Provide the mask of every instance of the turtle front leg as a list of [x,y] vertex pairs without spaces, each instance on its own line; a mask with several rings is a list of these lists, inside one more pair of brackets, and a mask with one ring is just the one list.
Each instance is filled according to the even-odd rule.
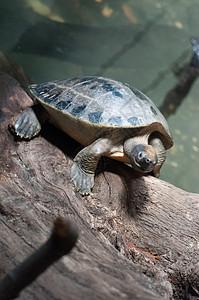
[[153,174],[155,177],[159,177],[160,173],[160,170],[166,159],[166,151],[164,146],[162,142],[159,138],[154,138],[148,143],[151,145],[152,145],[156,152],[158,158],[158,162],[155,166],[153,170]]
[[94,185],[94,177],[96,168],[100,157],[110,152],[111,146],[109,139],[104,138],[100,138],[93,143],[82,150],[78,153],[74,159],[74,162],[71,169],[71,176],[70,174],[71,179],[74,183],[76,190],[80,192],[82,195],[86,195],[90,194],[91,190],[91,189]]

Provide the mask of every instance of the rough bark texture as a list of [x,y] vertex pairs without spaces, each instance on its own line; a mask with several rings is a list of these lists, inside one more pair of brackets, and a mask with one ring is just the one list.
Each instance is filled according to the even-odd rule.
[[79,240],[71,253],[52,266],[20,294],[19,299],[118,299],[199,299],[199,266],[198,259],[199,237],[199,195],[186,192],[163,181],[150,176],[140,176],[134,173],[131,168],[121,163],[106,159],[100,161],[92,195],[84,197],[75,192],[69,177],[73,157],[81,147],[76,142],[49,124],[45,125],[40,136],[30,141],[22,141],[15,139],[8,129],[8,125],[13,122],[24,107],[31,104],[31,100],[13,79],[7,75],[1,73],[0,80],[1,113],[0,134],[0,218],[1,222],[0,231],[0,279],[46,241],[52,228],[52,221],[58,216],[70,219],[75,222],[79,229]]

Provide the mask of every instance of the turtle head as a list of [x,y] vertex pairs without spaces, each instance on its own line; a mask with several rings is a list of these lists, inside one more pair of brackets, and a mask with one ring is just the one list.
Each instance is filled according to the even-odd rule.
[[135,146],[134,146],[130,153],[129,152],[129,157],[131,164],[134,169],[143,173],[147,173],[152,171],[155,165],[157,164],[158,160],[157,155],[154,149],[151,145],[147,145],[139,144]]

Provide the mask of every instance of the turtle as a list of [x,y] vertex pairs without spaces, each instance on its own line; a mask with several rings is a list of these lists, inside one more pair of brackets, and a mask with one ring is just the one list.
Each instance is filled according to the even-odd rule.
[[125,83],[120,82],[113,79],[97,76],[78,76],[80,77],[69,78],[65,80],[57,80],[45,83],[29,85],[30,91],[35,100],[34,105],[26,108],[18,118],[14,126],[16,134],[21,138],[30,139],[37,135],[41,129],[41,125],[47,120],[70,136],[85,147],[77,153],[74,159],[71,171],[70,177],[74,184],[75,189],[83,195],[89,195],[94,185],[94,176],[99,159],[104,156],[118,160],[128,164],[136,171],[142,174],[151,174],[158,178],[162,166],[166,158],[166,150],[172,147],[173,140],[166,120],[150,98],[137,89]]

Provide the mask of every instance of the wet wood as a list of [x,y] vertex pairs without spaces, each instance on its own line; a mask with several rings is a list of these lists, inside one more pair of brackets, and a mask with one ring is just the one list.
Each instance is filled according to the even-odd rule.
[[167,118],[173,114],[175,114],[177,110],[180,106],[185,98],[188,94],[192,86],[198,77],[199,73],[199,40],[194,38],[191,39],[192,49],[192,56],[190,62],[181,69],[180,72],[178,80],[174,87],[170,90],[169,90],[164,99],[163,102],[159,108],[163,115]]
[[126,165],[107,159],[102,159],[99,165],[93,192],[90,196],[84,197],[74,191],[74,187],[69,178],[73,158],[81,146],[64,134],[49,124],[45,125],[40,136],[28,142],[17,140],[8,129],[8,125],[12,124],[21,110],[32,102],[25,92],[21,89],[15,80],[5,74],[1,74],[0,79],[1,114],[0,133],[0,217],[1,221],[0,232],[0,279],[4,278],[7,273],[21,262],[44,242],[49,235],[52,225],[52,220],[59,216],[72,220],[79,227],[79,239],[77,244],[70,254],[51,267],[21,293],[19,299],[77,299],[81,298],[86,299],[195,299],[199,296],[198,236],[199,230],[199,195],[186,192],[170,184],[150,176],[140,176],[136,174]]
[[184,67],[178,80],[174,87],[167,93],[165,97],[163,102],[159,108],[161,112],[162,112],[166,119],[173,114],[175,114],[177,110],[180,106],[185,98],[188,94],[192,86],[198,77],[199,73],[199,70],[192,66],[188,65]]

